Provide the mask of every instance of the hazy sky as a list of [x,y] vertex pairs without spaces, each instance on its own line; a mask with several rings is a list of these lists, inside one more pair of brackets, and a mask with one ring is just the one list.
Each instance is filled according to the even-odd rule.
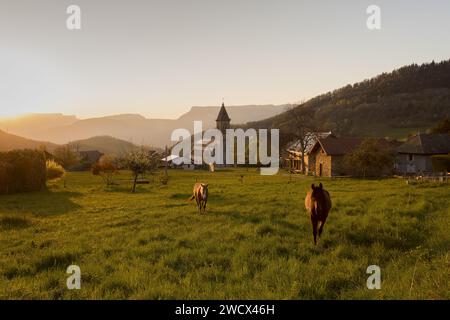
[[[148,117],[175,118],[194,105],[219,105],[223,96],[227,105],[254,104],[279,104],[299,101],[407,64],[450,59],[450,1],[372,0],[339,1],[263,0],[130,0],[126,1],[102,0],[0,0],[0,117],[35,112],[57,112],[85,117],[121,113],[139,113]],[[82,30],[69,31],[66,27],[66,9],[71,3],[81,6]],[[381,7],[381,31],[369,31],[366,26],[366,9],[371,3]]]

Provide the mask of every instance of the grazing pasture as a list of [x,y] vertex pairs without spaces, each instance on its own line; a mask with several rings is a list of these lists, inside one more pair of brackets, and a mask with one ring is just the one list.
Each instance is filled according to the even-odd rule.
[[[48,191],[0,196],[0,299],[9,299],[304,299],[450,299],[450,185],[427,182],[410,185],[399,179],[373,180],[339,179],[317,179],[299,176],[290,177],[282,172],[276,176],[261,176],[255,169],[243,170],[229,169],[212,173],[204,171],[170,171],[170,181],[164,186],[156,176],[151,184],[138,186],[135,194],[130,193],[130,182],[122,181],[118,185],[106,186],[100,178],[88,173],[67,173],[65,185],[63,180],[50,182]],[[320,183],[329,191],[333,205],[323,234],[316,247],[313,242],[310,219],[304,208],[305,196],[311,185]],[[194,202],[188,202],[195,180],[210,184],[207,214],[199,214]],[[81,267],[81,290],[66,289],[66,269],[71,263]],[[381,269],[381,290],[368,290],[366,285],[368,265],[378,265]],[[121,172],[119,179],[130,179],[130,173]]]

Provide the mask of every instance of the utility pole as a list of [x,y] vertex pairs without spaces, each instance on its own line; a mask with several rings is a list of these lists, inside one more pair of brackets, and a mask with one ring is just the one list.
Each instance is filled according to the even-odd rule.
[[168,177],[168,148],[166,144],[165,149],[165,155],[166,159],[165,164],[165,176]]

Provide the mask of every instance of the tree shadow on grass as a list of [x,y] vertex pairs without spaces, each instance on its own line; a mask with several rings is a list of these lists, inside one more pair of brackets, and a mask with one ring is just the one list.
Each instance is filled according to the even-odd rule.
[[31,214],[37,216],[47,216],[65,214],[81,208],[81,206],[72,200],[83,195],[79,192],[61,191],[55,192],[47,190],[46,191],[8,195],[0,196],[0,213],[15,214]]
[[132,194],[145,194],[151,192],[153,192],[153,188],[156,186],[151,184],[144,185],[147,187],[139,187],[143,185],[136,185],[136,188],[134,193],[132,191],[132,185],[121,185],[117,184],[119,185],[114,185],[106,186],[104,190],[105,192],[112,193],[124,193],[132,195]]
[[27,217],[23,216],[0,216],[0,230],[2,229],[6,230],[21,229],[29,227],[32,223],[31,222]]

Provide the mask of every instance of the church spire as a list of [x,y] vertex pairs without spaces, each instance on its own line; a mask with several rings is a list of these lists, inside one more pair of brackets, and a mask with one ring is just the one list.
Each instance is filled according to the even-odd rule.
[[221,107],[218,115],[216,121],[216,128],[220,130],[223,133],[225,133],[226,129],[229,129],[230,127],[230,122],[231,120],[225,108],[224,102],[222,102],[222,106]]
[[216,121],[226,121],[230,122],[231,119],[229,117],[227,112],[225,108],[224,102],[222,102],[222,106],[221,107],[217,118]]

